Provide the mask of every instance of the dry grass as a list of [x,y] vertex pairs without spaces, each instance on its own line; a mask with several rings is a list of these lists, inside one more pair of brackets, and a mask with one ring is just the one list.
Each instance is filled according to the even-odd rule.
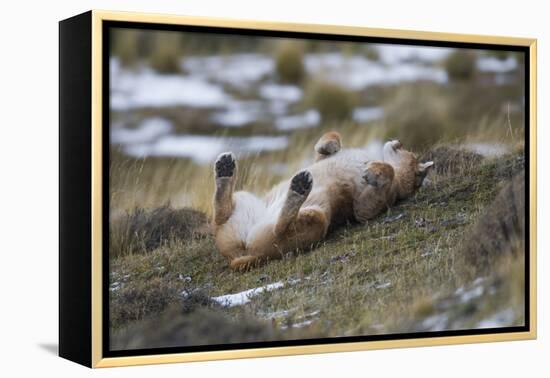
[[[462,265],[475,265],[478,261],[463,255],[459,248],[468,229],[476,224],[503,184],[523,169],[523,161],[516,154],[497,159],[485,160],[473,168],[467,163],[453,175],[448,168],[429,177],[430,181],[416,196],[398,205],[365,226],[351,224],[334,232],[311,252],[272,262],[264,267],[244,273],[233,272],[216,250],[210,237],[195,239],[173,239],[148,254],[122,256],[111,261],[111,320],[116,343],[136,343],[141,346],[162,343],[185,345],[200,342],[187,334],[195,321],[200,329],[201,322],[189,317],[178,337],[173,338],[153,318],[173,319],[162,324],[170,330],[185,319],[173,315],[160,315],[167,307],[187,308],[191,307],[214,312],[221,322],[238,322],[251,318],[262,325],[253,332],[244,331],[239,337],[239,326],[231,337],[244,340],[266,340],[272,337],[287,338],[296,331],[292,326],[302,326],[300,337],[318,337],[415,331],[424,328],[426,319],[436,315],[444,316],[450,328],[481,325],[511,308],[514,313],[513,322],[521,322],[521,280],[513,254],[495,261],[483,282],[485,295],[463,304],[456,289],[469,291],[477,285],[459,273],[465,270]],[[260,295],[246,305],[223,309],[209,302],[208,298],[244,290],[279,281],[287,282],[284,288]],[[132,332],[150,336],[149,340],[127,341]],[[441,307],[445,298],[456,298],[456,305]],[[198,308],[196,298],[181,295],[184,293],[201,293]],[[167,335],[165,339],[159,341],[159,335]],[[214,343],[209,335],[205,340]]]
[[182,57],[182,35],[178,32],[167,32],[169,31],[161,32],[160,31],[155,33],[154,40],[152,44],[152,50],[149,56],[150,56],[149,63],[152,68],[161,73],[177,73],[181,71]]
[[137,253],[146,253],[152,251],[176,238],[195,239],[203,237],[210,232],[208,220],[204,213],[190,208],[173,209],[168,206],[163,206],[150,210],[137,208],[118,217],[110,222],[110,231],[109,248],[112,257]]
[[[213,168],[209,165],[199,165],[188,159],[176,158],[157,158],[135,159],[124,155],[115,148],[111,148],[110,184],[111,192],[111,214],[116,218],[136,208],[152,209],[168,204],[175,208],[190,207],[211,216],[211,202],[214,191],[214,179]],[[242,189],[261,194],[266,192],[277,183],[289,177],[301,168],[313,161],[314,153],[313,146],[323,131],[317,129],[311,130],[296,130],[289,138],[289,145],[287,149],[265,153],[255,154],[239,160],[238,190]],[[379,137],[379,132],[374,128],[360,127],[350,122],[326,124],[326,130],[336,128],[344,135],[344,144],[348,147],[364,146],[370,139]],[[285,163],[278,170],[273,169],[274,162]]]

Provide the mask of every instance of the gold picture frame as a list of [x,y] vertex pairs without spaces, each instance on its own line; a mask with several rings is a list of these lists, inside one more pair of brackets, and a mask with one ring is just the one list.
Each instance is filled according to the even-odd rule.
[[[71,155],[64,155],[64,141],[78,137],[85,143],[89,142],[89,170],[82,174],[89,174],[89,181],[82,181],[82,187],[92,185],[87,193],[74,193],[64,187],[64,179],[73,173],[68,165],[61,173],[62,198],[61,211],[61,239],[65,240],[70,232],[87,232],[87,239],[62,241],[60,248],[60,355],[93,368],[196,361],[276,356],[412,347],[535,339],[537,334],[536,262],[537,156],[536,114],[537,92],[537,39],[386,29],[345,26],[253,21],[154,14],[117,12],[94,10],[60,23],[60,82],[61,92],[68,90],[74,80],[84,80],[83,93],[90,90],[88,98],[60,94],[61,164]],[[285,32],[316,33],[343,36],[394,38],[404,40],[465,43],[484,45],[520,46],[528,50],[529,64],[527,68],[529,88],[529,147],[529,236],[528,262],[530,275],[526,279],[529,290],[529,326],[527,331],[402,339],[255,348],[115,357],[105,357],[103,350],[103,301],[106,288],[103,275],[104,223],[103,180],[106,165],[103,160],[104,136],[103,121],[105,117],[103,48],[104,26],[106,22],[126,22],[146,24],[178,25]],[[89,195],[88,207],[89,222],[79,226],[70,220],[77,216],[64,207],[77,201],[83,195]],[[81,59],[89,59],[89,78],[82,79],[82,72],[68,73],[68,60],[73,59],[79,48],[90,49]],[[77,290],[84,290],[81,309],[90,315],[73,322],[79,313],[74,309]],[[72,101],[81,101],[80,107],[89,113],[64,115]],[[69,122],[90,120],[90,126],[82,131],[69,130]],[[70,256],[81,252],[75,249],[77,245],[86,250],[83,258]],[[79,341],[86,346],[78,352],[74,351]],[[88,287],[74,280],[89,280]],[[84,34],[81,41],[76,37],[79,32]],[[88,272],[80,277],[74,277],[81,272]]]

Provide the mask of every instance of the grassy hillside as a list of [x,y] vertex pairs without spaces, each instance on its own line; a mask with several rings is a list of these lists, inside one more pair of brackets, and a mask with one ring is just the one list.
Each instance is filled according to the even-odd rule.
[[[112,331],[112,345],[116,348],[131,348],[207,344],[315,337],[324,337],[519,325],[523,324],[523,261],[522,228],[517,225],[519,206],[508,207],[501,214],[493,209],[503,209],[509,193],[520,193],[517,183],[511,190],[509,181],[524,170],[523,150],[495,158],[484,158],[474,153],[441,146],[425,154],[435,160],[437,169],[429,175],[423,188],[412,198],[402,202],[366,225],[351,224],[334,231],[321,243],[308,253],[293,255],[245,273],[233,272],[216,250],[208,228],[207,215],[194,210],[175,210],[178,204],[153,210],[123,210],[111,218],[110,324]],[[250,295],[248,303],[236,304],[236,299],[222,296],[262,287]],[[162,172],[157,172],[157,182],[188,182],[194,175],[161,177]],[[507,231],[499,248],[477,247],[499,236],[503,229]],[[480,258],[491,262],[491,270],[482,264]],[[497,218],[505,227],[496,227],[492,221]],[[205,212],[210,193],[204,193]]]

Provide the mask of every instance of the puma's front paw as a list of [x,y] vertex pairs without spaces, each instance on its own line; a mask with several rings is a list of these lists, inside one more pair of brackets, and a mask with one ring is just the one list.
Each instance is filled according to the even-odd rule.
[[235,171],[236,163],[235,156],[230,152],[226,152],[218,156],[215,163],[215,171],[216,177],[232,177]]
[[290,185],[290,189],[296,193],[302,196],[307,196],[312,189],[313,181],[313,177],[309,171],[301,171],[294,176],[291,181]]

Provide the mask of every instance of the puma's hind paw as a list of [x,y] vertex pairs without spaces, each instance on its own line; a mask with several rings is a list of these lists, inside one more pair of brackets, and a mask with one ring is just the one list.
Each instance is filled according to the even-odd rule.
[[216,177],[232,177],[235,171],[236,163],[235,156],[230,152],[226,152],[218,156],[215,163],[215,171]]
[[307,196],[311,190],[313,185],[313,177],[309,171],[301,171],[294,176],[291,181],[290,185],[290,189],[294,192],[302,196]]

